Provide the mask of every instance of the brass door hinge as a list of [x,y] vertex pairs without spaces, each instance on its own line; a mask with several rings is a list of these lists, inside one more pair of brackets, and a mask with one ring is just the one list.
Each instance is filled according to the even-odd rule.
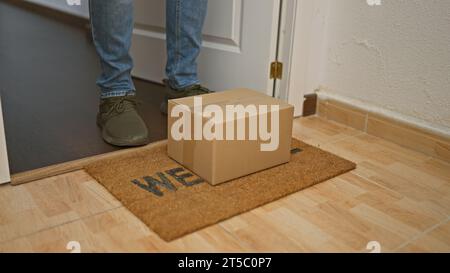
[[281,62],[276,61],[271,63],[270,72],[270,79],[282,79],[283,69],[283,63]]

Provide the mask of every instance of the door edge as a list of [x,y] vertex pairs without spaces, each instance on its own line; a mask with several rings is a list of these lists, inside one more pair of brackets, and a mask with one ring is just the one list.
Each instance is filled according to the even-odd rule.
[[6,137],[5,133],[3,116],[1,94],[0,97],[0,184],[10,183],[11,179],[9,165],[7,150]]

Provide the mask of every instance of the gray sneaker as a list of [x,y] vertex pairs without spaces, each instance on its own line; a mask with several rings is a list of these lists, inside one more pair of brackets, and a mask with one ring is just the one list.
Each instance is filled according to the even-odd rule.
[[160,107],[161,114],[162,113],[166,115],[168,114],[168,100],[181,98],[186,97],[202,95],[211,93],[215,93],[212,91],[198,84],[190,86],[186,88],[182,89],[175,89],[171,88],[167,80],[162,81],[165,83],[166,89],[166,96]]
[[117,146],[131,147],[134,146],[142,146],[149,143],[148,130],[145,123],[136,110],[136,101],[135,96],[122,96],[120,97],[115,97],[103,99],[101,100],[97,117],[97,124],[102,130],[102,138],[108,143]]

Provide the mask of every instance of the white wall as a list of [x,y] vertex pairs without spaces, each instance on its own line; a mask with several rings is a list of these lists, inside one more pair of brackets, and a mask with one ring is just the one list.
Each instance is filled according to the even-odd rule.
[[315,6],[307,16],[313,17],[309,27],[300,34],[295,49],[300,48],[303,59],[296,62],[303,62],[301,72],[298,76],[305,78],[303,93],[312,93],[316,87],[320,89],[320,94],[372,108],[397,118],[428,127],[450,135],[450,0],[381,0],[381,6],[369,6],[366,0],[299,0]]

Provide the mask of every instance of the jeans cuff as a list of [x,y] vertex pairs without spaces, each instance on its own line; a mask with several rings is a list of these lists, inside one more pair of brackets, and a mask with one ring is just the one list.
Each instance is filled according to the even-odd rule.
[[200,84],[200,82],[199,80],[195,80],[181,83],[182,84],[173,82],[175,81],[169,80],[169,87],[175,90],[182,90],[191,86]]
[[103,99],[108,98],[115,97],[128,96],[126,95],[132,96],[136,95],[136,91],[132,90],[120,90],[118,91],[103,91],[101,94],[100,98]]

